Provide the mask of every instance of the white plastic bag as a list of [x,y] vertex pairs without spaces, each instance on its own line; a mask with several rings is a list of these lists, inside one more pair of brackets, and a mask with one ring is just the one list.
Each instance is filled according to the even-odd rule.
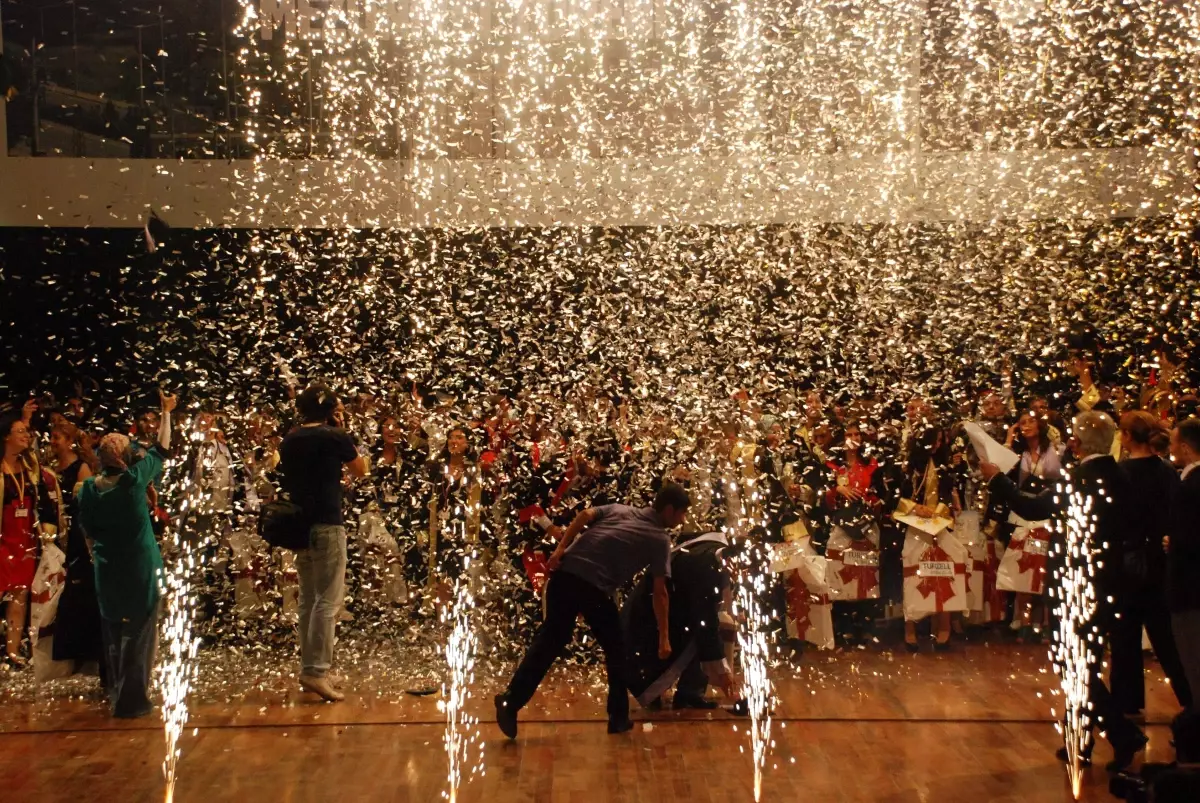
[[1041,595],[1045,590],[1048,558],[1051,546],[1051,535],[1046,522],[1024,523],[1015,530],[1001,560],[997,573],[996,585],[999,590]]
[[786,629],[789,637],[806,641],[822,649],[832,649],[834,645],[834,634],[832,622],[832,605],[826,580],[827,560],[822,556],[808,552],[801,557],[793,558],[795,568],[784,573],[781,579],[785,583],[787,599],[786,612]]
[[399,554],[399,549],[396,539],[389,531],[378,509],[372,505],[363,512],[359,519],[359,535],[366,543],[383,551],[387,554],[394,555]]
[[66,573],[65,568],[66,556],[54,543],[47,543],[43,549],[30,591],[30,627],[33,656],[32,663],[35,681],[42,682],[72,675],[74,662],[70,660],[53,661],[53,630],[60,598],[65,585]]
[[934,537],[914,527],[909,527],[902,550],[903,570],[903,599],[905,620],[916,621],[935,613],[967,610],[967,576],[968,551],[950,530],[943,530]]
[[864,529],[865,537],[855,541],[848,532],[840,526],[834,524],[826,549],[827,568],[825,577],[830,599],[837,601],[859,601],[880,598],[880,554],[879,547],[880,535],[878,527],[872,524]]

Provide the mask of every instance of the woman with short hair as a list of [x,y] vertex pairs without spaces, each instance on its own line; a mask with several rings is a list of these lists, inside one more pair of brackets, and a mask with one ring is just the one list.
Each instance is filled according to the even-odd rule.
[[435,602],[444,603],[450,599],[454,581],[464,574],[464,557],[476,550],[494,547],[492,524],[485,512],[489,510],[494,500],[489,483],[476,463],[470,431],[464,426],[453,426],[447,431],[445,443],[436,460],[428,468],[429,495],[427,529],[419,543],[424,564],[420,573],[426,588],[425,603]]

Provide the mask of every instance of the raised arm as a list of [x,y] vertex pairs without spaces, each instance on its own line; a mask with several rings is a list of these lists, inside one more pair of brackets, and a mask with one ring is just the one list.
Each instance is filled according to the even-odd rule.
[[[339,432],[339,447],[341,451],[339,455],[348,472],[352,477],[359,478],[365,477],[370,470],[368,458],[358,449],[354,436],[342,428]],[[343,415],[339,409],[337,420],[340,422],[344,420]]]
[[1002,397],[1005,403],[1006,408],[1010,415],[1016,415],[1018,411],[1015,400],[1013,381],[1013,371],[1010,363],[1007,359],[1001,368],[1002,388]]
[[144,452],[144,456],[127,469],[126,475],[130,477],[136,486],[144,489],[155,481],[161,473],[163,468],[163,460],[156,445]]
[[166,393],[160,389],[160,425],[158,435],[158,442],[163,450],[169,450],[171,445],[171,435],[172,429],[171,414],[178,404],[176,395]]

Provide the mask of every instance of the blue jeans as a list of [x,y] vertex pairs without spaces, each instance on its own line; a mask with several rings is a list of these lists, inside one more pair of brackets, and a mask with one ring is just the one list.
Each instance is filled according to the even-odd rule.
[[117,620],[102,618],[103,638],[108,671],[110,704],[113,716],[120,718],[135,718],[148,715],[153,709],[149,694],[157,635],[157,605],[145,617]]
[[347,554],[346,532],[344,526],[317,524],[310,528],[310,547],[295,553],[299,580],[299,635],[303,675],[320,678],[326,675],[332,663],[335,634],[335,621],[344,601]]

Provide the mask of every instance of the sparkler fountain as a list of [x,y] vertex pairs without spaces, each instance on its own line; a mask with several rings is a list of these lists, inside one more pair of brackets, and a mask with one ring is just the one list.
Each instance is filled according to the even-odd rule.
[[761,602],[769,593],[768,582],[769,574],[764,571],[762,566],[747,564],[737,585],[733,605],[733,617],[743,624],[737,634],[743,678],[743,691],[750,717],[750,736],[754,783],[754,800],[761,800],[763,776],[770,740],[772,720],[771,712],[773,688],[768,672],[769,661],[768,616]]
[[[773,698],[773,686],[768,673],[770,644],[768,630],[770,618],[762,600],[768,598],[771,575],[764,555],[755,549],[742,552],[737,558],[734,573],[737,580],[732,601],[732,616],[740,625],[737,635],[742,676],[743,697],[747,706],[750,724],[749,732],[755,802],[761,799],[763,776],[768,750],[772,744],[770,739]],[[740,481],[740,493],[729,495],[737,500],[740,509],[736,529],[738,537],[748,537],[762,526],[762,499],[753,477],[742,477]],[[743,467],[739,460],[733,467],[740,472]]]
[[1089,681],[1104,650],[1103,640],[1094,624],[1097,602],[1093,583],[1094,569],[1091,544],[1094,534],[1094,521],[1091,498],[1068,485],[1060,490],[1068,501],[1067,515],[1059,526],[1066,542],[1055,546],[1065,552],[1065,566],[1053,590],[1059,624],[1053,635],[1050,657],[1059,680],[1058,695],[1062,705],[1061,714],[1052,709],[1067,750],[1067,769],[1074,797],[1080,797],[1082,781],[1081,757],[1092,740],[1092,715],[1089,705]]
[[162,694],[162,709],[166,746],[163,770],[166,787],[165,800],[169,803],[173,800],[177,773],[177,765],[182,753],[179,742],[189,717],[187,697],[196,675],[196,662],[199,640],[193,635],[194,601],[191,590],[190,576],[197,567],[191,546],[176,539],[176,545],[180,551],[173,566],[166,573],[164,594],[166,601],[166,617],[162,625],[162,638],[167,647],[157,669],[159,687]]
[[475,568],[472,564],[473,555],[467,555],[463,562],[463,576],[455,581],[452,599],[441,612],[442,623],[453,627],[444,650],[449,671],[449,681],[442,684],[442,699],[438,702],[446,717],[444,743],[448,758],[448,789],[445,794],[452,803],[457,801],[459,789],[463,781],[464,767],[469,763],[472,745],[478,748],[477,760],[470,767],[468,777],[484,773],[484,751],[478,728],[478,718],[466,712],[466,705],[471,696],[471,688],[474,683],[475,652],[478,641],[472,624],[475,602],[471,589],[470,572]]
[[[184,523],[203,498],[201,491],[189,478],[175,476],[181,461],[169,461],[164,476],[163,484],[170,498],[183,498],[177,516],[172,519],[170,531],[172,557],[164,571],[162,592],[166,602],[166,616],[160,626],[163,649],[156,671],[157,684],[162,696],[161,710],[164,727],[166,750],[163,766],[165,785],[165,800],[169,803],[173,800],[178,766],[182,751],[179,743],[189,717],[187,698],[197,674],[197,651],[200,643],[193,630],[195,615],[195,601],[192,591],[192,581],[200,566],[193,540],[184,533]],[[183,423],[186,432],[191,422],[185,419]]]

